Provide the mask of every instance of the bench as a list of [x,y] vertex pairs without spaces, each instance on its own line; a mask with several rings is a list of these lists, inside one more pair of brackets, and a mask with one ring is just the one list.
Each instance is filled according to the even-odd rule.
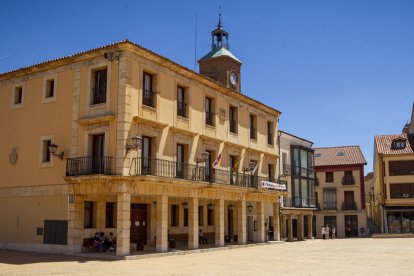
[[96,250],[95,244],[94,242],[94,238],[85,238],[83,239],[82,248],[82,252],[95,252]]
[[[170,245],[169,243],[170,248],[175,248],[175,244],[183,246],[188,244],[188,233],[180,233],[178,234],[171,234],[174,240],[174,243],[170,242]],[[206,232],[204,233],[203,233],[208,242],[208,244],[214,244],[215,240],[215,232]]]

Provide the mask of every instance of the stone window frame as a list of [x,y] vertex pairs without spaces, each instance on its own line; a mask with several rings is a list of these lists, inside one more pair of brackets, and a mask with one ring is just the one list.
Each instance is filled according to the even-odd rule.
[[53,142],[54,144],[54,135],[42,135],[41,137],[40,135],[39,153],[39,168],[50,168],[54,166],[54,159],[52,153],[49,162],[44,162],[43,160],[44,142],[45,141],[50,140],[52,144]]
[[[22,81],[17,83],[12,86],[11,97],[11,105],[12,109],[19,109],[24,107],[25,99],[25,82]],[[22,98],[20,103],[15,103],[16,98],[16,90],[17,88],[21,88],[22,90]]]
[[[55,74],[51,74],[46,76],[43,78],[42,103],[44,104],[54,102],[56,102],[57,98],[57,82],[58,78],[56,72]],[[54,93],[52,97],[48,97],[47,94],[48,86],[48,82],[50,81],[53,80],[54,82]]]

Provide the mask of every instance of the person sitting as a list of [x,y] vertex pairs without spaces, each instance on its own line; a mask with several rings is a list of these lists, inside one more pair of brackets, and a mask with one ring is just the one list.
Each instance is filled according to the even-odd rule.
[[103,252],[104,248],[104,240],[105,242],[104,234],[102,231],[100,234],[97,232],[96,231],[94,238],[94,243],[95,247],[99,252]]
[[107,251],[111,252],[115,251],[115,240],[114,236],[112,232],[110,232],[108,237],[105,238],[105,240],[104,244]]
[[202,244],[208,244],[208,241],[204,236],[202,229],[199,229],[199,242]]

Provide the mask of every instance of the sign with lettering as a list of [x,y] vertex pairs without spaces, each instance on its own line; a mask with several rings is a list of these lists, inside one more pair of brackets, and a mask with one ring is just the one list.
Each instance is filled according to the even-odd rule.
[[261,183],[262,188],[277,190],[281,190],[283,191],[287,190],[286,184],[274,183],[275,182],[263,181]]

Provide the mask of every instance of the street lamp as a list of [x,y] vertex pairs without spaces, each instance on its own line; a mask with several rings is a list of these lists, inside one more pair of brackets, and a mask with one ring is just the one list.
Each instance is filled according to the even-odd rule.
[[136,150],[140,148],[142,143],[143,138],[139,136],[135,136],[131,138],[132,144],[126,144],[126,153],[127,153],[132,150]]
[[212,211],[213,209],[214,211],[214,204],[211,203],[211,200],[210,202],[207,206],[208,210]]
[[252,212],[253,208],[253,207],[249,202],[249,206],[248,204],[247,208],[250,214]]
[[58,145],[51,143],[48,147],[49,150],[52,155],[55,156],[59,157],[62,161],[63,159],[64,153],[63,151],[59,153],[56,153],[57,149],[58,149]]

